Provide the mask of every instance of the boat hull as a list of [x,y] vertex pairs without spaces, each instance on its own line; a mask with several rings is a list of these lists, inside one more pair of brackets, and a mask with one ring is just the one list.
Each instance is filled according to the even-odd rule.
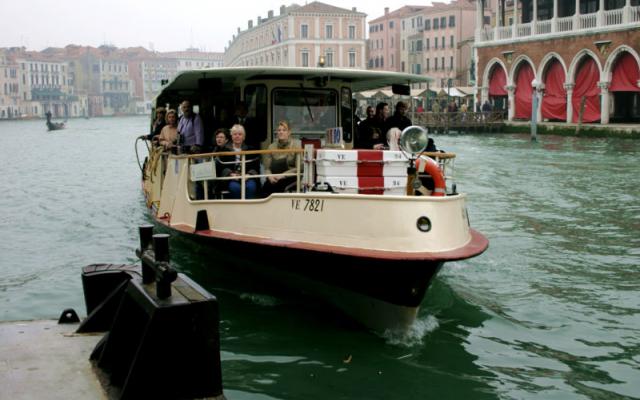
[[[194,231],[185,226],[172,226],[161,219],[157,219],[158,224],[208,248],[229,255],[233,262],[232,268],[238,268],[240,273],[247,272],[254,278],[311,296],[331,305],[370,329],[381,332],[388,330],[407,330],[414,321],[429,286],[444,263],[444,260],[385,258],[363,255],[345,254],[329,251],[320,251],[308,248],[296,248],[289,245],[269,243],[228,237],[209,230],[203,231]],[[470,248],[481,247],[485,237],[474,232],[476,241],[469,244]],[[212,264],[216,268],[216,260]]]

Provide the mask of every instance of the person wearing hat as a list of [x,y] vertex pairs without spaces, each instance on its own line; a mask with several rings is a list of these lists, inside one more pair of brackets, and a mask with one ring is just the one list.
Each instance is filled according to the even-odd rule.
[[148,140],[152,140],[160,134],[163,128],[166,124],[166,109],[163,107],[157,107],[155,113],[156,118],[153,123],[151,129],[151,133],[147,137]]

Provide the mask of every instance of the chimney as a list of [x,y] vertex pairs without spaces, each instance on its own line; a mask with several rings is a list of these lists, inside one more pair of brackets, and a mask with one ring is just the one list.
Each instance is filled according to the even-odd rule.
[[253,27],[253,20],[249,20],[248,23],[248,29],[254,28]]
[[385,7],[384,9],[384,13],[386,16],[389,12],[389,7]]
[[280,10],[280,15],[284,15],[286,10],[286,6],[285,5],[281,5]]
[[269,10],[268,13],[268,17],[269,19],[273,18],[274,14],[273,10]]
[[355,12],[357,12],[357,7],[352,7],[352,11]]
[[257,25],[260,25],[262,21],[262,20],[261,16],[258,16],[257,19]]

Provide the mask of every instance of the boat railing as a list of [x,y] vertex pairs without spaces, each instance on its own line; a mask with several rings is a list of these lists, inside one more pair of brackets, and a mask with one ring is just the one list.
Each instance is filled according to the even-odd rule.
[[[295,193],[300,193],[302,186],[302,159],[303,149],[271,149],[267,150],[253,150],[216,152],[185,155],[188,160],[189,170],[189,193],[192,200],[211,200],[209,187],[220,182],[235,180],[240,180],[241,194],[240,200],[246,200],[246,182],[250,179],[256,179],[272,177],[296,177]],[[296,157],[296,171],[291,173],[250,174],[247,170],[247,163],[255,162],[255,160],[266,154],[277,154],[281,153],[294,153]],[[226,176],[218,176],[217,171],[217,165],[223,166],[228,165],[236,165],[240,162],[240,175]],[[239,156],[241,160],[223,161],[222,157],[236,157]],[[202,182],[202,189],[197,188],[198,182]],[[226,191],[217,190],[221,194]]]
[[[296,177],[295,186],[291,183],[291,191],[296,193],[305,192],[311,189],[315,183],[315,177],[313,173],[313,168],[308,168],[316,162],[314,149],[309,145],[307,149],[287,149],[232,151],[178,155],[178,157],[187,159],[188,169],[188,193],[191,200],[195,201],[224,200],[224,196],[229,194],[223,183],[233,180],[240,180],[240,200],[246,200],[246,180],[274,177]],[[280,153],[294,153],[296,157],[296,165],[295,172],[249,174],[247,164],[253,162],[260,156]],[[453,173],[455,153],[438,151],[436,152],[424,152],[419,155],[433,158],[438,164],[447,183],[453,181]],[[240,163],[240,174],[231,176],[220,176],[219,172],[226,166]],[[223,157],[236,157],[240,156],[239,160],[224,161]],[[162,157],[167,157],[172,153],[164,152]],[[304,164],[308,165],[305,173]]]

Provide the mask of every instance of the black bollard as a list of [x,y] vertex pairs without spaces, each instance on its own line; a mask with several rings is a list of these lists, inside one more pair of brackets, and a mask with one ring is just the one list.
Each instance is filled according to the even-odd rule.
[[155,234],[153,237],[153,245],[155,253],[155,260],[156,264],[154,269],[156,273],[156,295],[161,299],[165,299],[171,296],[171,283],[176,279],[177,274],[169,264],[170,259],[169,252],[169,234]]
[[147,284],[153,282],[155,279],[155,274],[152,268],[142,259],[142,255],[146,251],[152,249],[153,243],[153,225],[143,225],[139,227],[140,245],[140,254],[142,270],[143,282]]

